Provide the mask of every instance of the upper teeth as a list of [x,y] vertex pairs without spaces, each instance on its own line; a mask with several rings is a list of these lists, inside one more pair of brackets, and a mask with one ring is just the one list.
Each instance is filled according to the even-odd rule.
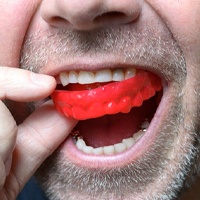
[[136,69],[132,68],[129,68],[125,70],[121,69],[117,69],[113,70],[107,69],[102,70],[93,72],[91,71],[82,71],[76,72],[78,71],[63,72],[59,74],[60,80],[62,85],[65,86],[69,84],[70,83],[89,84],[97,82],[101,82],[120,81],[125,80],[129,78],[134,77],[136,74]]

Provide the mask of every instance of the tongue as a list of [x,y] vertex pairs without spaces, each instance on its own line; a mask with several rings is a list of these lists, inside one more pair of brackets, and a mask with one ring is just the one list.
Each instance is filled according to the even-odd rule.
[[144,71],[140,71],[138,75],[130,79],[119,82],[110,83],[101,87],[89,90],[71,91],[55,90],[52,96],[53,101],[56,108],[67,117],[71,117],[80,120],[82,120],[94,118],[101,117],[108,114],[111,115],[118,113],[129,113],[132,107],[137,107],[141,106],[144,100],[146,100],[155,95],[156,91],[160,91],[162,87],[160,78],[153,74],[149,72]]
[[132,108],[130,112],[127,114],[120,113],[113,115],[106,115],[102,117],[99,118],[80,121],[74,130],[74,131],[78,131],[80,135],[86,143],[86,144],[95,148],[105,146],[114,145],[114,144],[122,142],[123,139],[131,137],[140,129],[141,123],[145,121],[143,120],[147,120],[150,122],[154,114],[157,107],[156,96],[146,101],[145,101],[141,107],[136,108]]

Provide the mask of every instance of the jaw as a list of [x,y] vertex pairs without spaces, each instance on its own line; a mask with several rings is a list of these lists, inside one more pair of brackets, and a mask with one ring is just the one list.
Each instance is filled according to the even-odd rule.
[[[189,135],[192,131],[191,129],[185,136],[184,126],[188,126],[188,122],[184,117],[184,112],[183,101],[185,97],[182,91],[185,89],[184,81],[169,81],[167,86],[163,85],[163,96],[154,114],[151,119],[151,123],[142,138],[135,143],[131,148],[123,152],[112,155],[90,155],[78,149],[74,143],[73,138],[68,138],[60,147],[41,167],[38,172],[39,175],[46,188],[47,192],[56,191],[58,195],[65,191],[70,194],[76,194],[77,199],[81,195],[86,199],[96,195],[101,199],[108,197],[111,199],[124,198],[123,195],[127,195],[127,199],[133,198],[140,199],[140,196],[146,197],[148,195],[151,200],[160,193],[165,195],[174,193],[174,197],[177,191],[182,187],[184,177],[179,176],[183,173],[186,174],[186,169],[190,164],[185,156],[189,155],[192,150],[191,145],[194,139],[193,134]],[[115,185],[114,183],[121,183],[121,176],[124,180],[123,184]],[[88,189],[94,187],[94,185],[98,185],[95,191]],[[59,178],[59,174],[62,174],[65,180]],[[80,181],[83,182],[81,186],[76,183]],[[43,177],[44,170],[48,175]],[[184,164],[179,168],[180,162]],[[175,185],[169,189],[170,184]],[[165,183],[163,183],[163,177],[165,177]],[[60,191],[55,185],[59,185]],[[181,145],[184,144],[184,151]],[[176,183],[177,179],[181,184]],[[104,186],[101,185],[103,180]],[[84,179],[88,176],[88,180]],[[167,189],[171,190],[168,193]]]
[[185,89],[185,81],[176,81],[175,80],[168,82],[168,86],[163,91],[163,95],[149,126],[143,137],[133,146],[126,151],[115,155],[89,155],[77,149],[73,140],[68,138],[53,155],[48,158],[37,172],[41,182],[47,192],[53,196],[55,192],[62,200],[62,195],[69,199],[74,195],[78,199],[91,199],[96,197],[99,199],[132,199],[130,198],[141,199],[147,197],[154,199],[160,195],[160,200],[166,196],[170,199],[176,198],[177,194],[181,189],[187,176],[188,170],[192,165],[192,161],[197,154],[192,152],[198,151],[192,145],[195,139],[193,127],[187,117],[190,112],[185,106],[190,104],[185,101],[187,95],[183,92]]
[[[133,146],[126,151],[115,155],[98,155],[100,156],[89,155],[78,150],[73,140],[68,138],[53,155],[48,158],[43,164],[37,173],[47,193],[51,194],[56,193],[62,200],[62,195],[69,199],[71,198],[70,194],[76,194],[77,199],[90,199],[91,196],[96,196],[100,199],[110,198],[111,199],[129,199],[133,198],[138,199],[148,197],[152,199],[162,193],[175,194],[182,187],[185,176],[181,177],[181,174],[185,174],[186,169],[190,165],[184,155],[189,155],[193,151],[190,147],[193,141],[192,130],[187,131],[187,135],[184,126],[191,126],[184,118],[183,113],[186,112],[183,107],[183,97],[184,81],[177,81],[172,77],[168,83],[168,88],[164,87],[162,99],[147,130],[142,138]],[[173,184],[175,185],[170,189],[172,192],[165,191]],[[178,188],[174,180],[179,180]],[[181,77],[185,77],[181,70]],[[183,165],[179,167],[181,162]],[[95,187],[95,190],[91,189]],[[83,184],[78,184],[80,182]]]
[[[158,107],[146,133],[136,144],[127,151],[121,154],[104,156],[91,156],[77,150],[72,140],[65,141],[61,146],[41,167],[37,174],[42,178],[42,182],[49,188],[46,188],[48,192],[57,191],[59,196],[58,187],[62,191],[67,191],[80,199],[96,197],[103,199],[106,197],[112,199],[129,199],[134,197],[136,199],[147,196],[152,199],[161,195],[168,195],[168,199],[175,199],[176,191],[174,187],[182,187],[184,176],[180,176],[190,165],[189,160],[193,158],[189,151],[193,150],[190,147],[194,139],[191,132],[194,130],[188,130],[187,134],[183,133],[184,125],[189,125],[183,116],[184,111],[182,105],[183,97],[177,92],[180,88],[175,84],[170,84],[167,89],[163,91],[163,97]],[[62,177],[68,177],[61,180],[58,176],[62,170]],[[43,176],[44,169],[49,176]],[[82,181],[81,187],[76,181]],[[95,190],[88,188],[92,188],[96,185]],[[182,118],[178,118],[175,116],[182,116]],[[179,184],[175,183],[178,179]],[[178,165],[182,162],[182,166]],[[87,176],[91,178],[86,179]],[[124,177],[122,182],[122,177]]]

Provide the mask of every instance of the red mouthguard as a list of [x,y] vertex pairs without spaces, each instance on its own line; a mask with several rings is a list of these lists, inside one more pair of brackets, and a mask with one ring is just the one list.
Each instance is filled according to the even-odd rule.
[[146,100],[155,95],[156,91],[161,90],[162,86],[160,78],[150,72],[143,71],[138,74],[134,77],[120,82],[113,82],[103,86],[90,90],[75,91],[55,90],[51,96],[58,111],[59,111],[68,117],[74,118],[79,120],[83,120],[91,118],[95,118],[103,116],[107,114],[115,114],[120,112],[124,113],[128,113],[132,107],[137,107],[141,106],[144,100]]

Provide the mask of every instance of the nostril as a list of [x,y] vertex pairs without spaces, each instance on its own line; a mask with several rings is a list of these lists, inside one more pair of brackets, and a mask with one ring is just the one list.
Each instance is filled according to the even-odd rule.
[[92,19],[83,18],[83,17],[78,19],[74,19],[70,21],[67,19],[61,16],[52,16],[52,17],[48,19],[48,24],[49,22],[52,26],[59,27],[64,27],[73,25],[74,27],[74,28],[83,30],[84,29],[89,29],[92,27],[96,27],[100,26],[104,24],[105,25],[107,24],[112,25],[110,24],[114,25],[117,23],[128,23],[132,21],[132,18],[128,19],[129,17],[125,14],[123,12],[111,11],[113,12],[108,12],[98,15]]
[[56,26],[61,25],[65,25],[69,24],[69,21],[64,18],[63,18],[59,16],[55,16],[51,18],[50,21],[51,25]]
[[115,11],[113,11],[111,12],[104,13],[102,14],[97,16],[94,20],[94,22],[98,23],[101,22],[111,21],[122,20],[122,19],[127,17],[126,16],[124,13]]

